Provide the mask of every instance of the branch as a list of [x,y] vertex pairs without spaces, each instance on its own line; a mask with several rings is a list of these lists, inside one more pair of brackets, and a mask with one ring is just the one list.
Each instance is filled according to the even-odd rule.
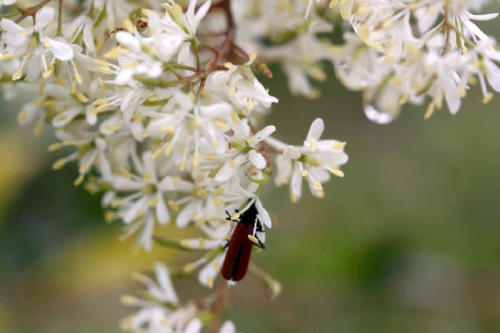
[[17,7],[17,9],[21,14],[21,16],[14,22],[18,23],[22,21],[26,17],[30,16],[33,18],[33,22],[35,25],[36,21],[36,13],[47,4],[53,0],[44,0],[37,5],[24,9]]

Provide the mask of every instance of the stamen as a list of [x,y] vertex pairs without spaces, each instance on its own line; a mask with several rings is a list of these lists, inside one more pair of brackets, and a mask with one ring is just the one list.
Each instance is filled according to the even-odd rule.
[[49,153],[50,152],[54,152],[62,148],[62,144],[60,143],[53,143],[55,144],[51,144],[48,148]]
[[148,182],[150,181],[152,177],[152,173],[148,171],[148,172],[145,173],[143,177],[143,182],[147,183]]
[[73,185],[76,187],[80,186],[83,182],[84,180],[84,175],[79,175],[75,181],[74,181]]
[[482,101],[483,104],[487,104],[492,100],[494,96],[492,92],[487,92],[489,93],[485,95]]
[[201,236],[200,238],[199,236],[198,241],[200,245],[200,248],[205,248],[205,241]]
[[213,289],[214,285],[214,281],[212,277],[207,277],[207,286],[208,288]]
[[345,147],[347,143],[345,142],[338,142],[333,145],[333,149],[337,150],[341,150],[345,148],[343,147]]
[[222,195],[224,192],[224,188],[222,187],[218,187],[214,192],[214,196],[216,197]]
[[112,207],[115,208],[116,208],[122,205],[123,205],[124,201],[123,199],[118,199],[114,201],[113,200]]
[[310,140],[310,148],[312,152],[315,152],[316,148],[317,140],[313,138],[313,139]]
[[330,168],[330,170],[329,170],[332,174],[341,178],[345,177],[344,176],[344,172],[339,169],[334,168]]
[[168,203],[169,208],[173,210],[174,212],[178,212],[180,209],[179,205],[174,201],[173,200],[169,200]]
[[150,208],[155,208],[159,201],[158,197],[155,197],[150,203]]
[[133,306],[137,304],[138,303],[138,299],[136,297],[129,295],[123,295],[120,299],[121,303],[124,305],[129,306]]
[[79,169],[79,172],[82,173],[87,173],[89,170],[89,166],[87,165],[81,165]]
[[231,114],[231,118],[233,122],[237,125],[241,124],[240,123],[240,119],[238,115],[237,116],[236,112],[233,111]]
[[194,247],[194,246],[190,240],[181,240],[180,243],[180,245],[184,247],[189,249],[193,249]]
[[206,222],[206,218],[204,217],[202,217],[195,222],[195,227],[199,228],[200,227]]
[[216,260],[212,260],[211,264],[215,271],[220,271],[221,267],[218,261]]
[[183,266],[183,271],[187,273],[190,273],[196,269],[196,267],[194,263],[189,263]]
[[55,170],[59,170],[63,168],[66,164],[66,159],[62,158],[58,160],[52,165],[52,169]]

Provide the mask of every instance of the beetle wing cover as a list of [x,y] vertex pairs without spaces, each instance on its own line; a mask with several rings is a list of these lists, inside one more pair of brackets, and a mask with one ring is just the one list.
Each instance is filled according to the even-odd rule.
[[253,243],[248,237],[248,235],[252,235],[253,231],[253,225],[246,225],[239,223],[232,235],[226,254],[221,272],[224,279],[228,280],[239,281],[244,277],[248,269],[252,248]]

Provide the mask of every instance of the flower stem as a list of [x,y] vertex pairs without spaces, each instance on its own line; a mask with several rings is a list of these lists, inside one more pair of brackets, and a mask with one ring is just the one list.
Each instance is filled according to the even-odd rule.
[[58,17],[57,32],[57,36],[61,36],[63,35],[62,30],[62,16],[63,0],[58,0]]

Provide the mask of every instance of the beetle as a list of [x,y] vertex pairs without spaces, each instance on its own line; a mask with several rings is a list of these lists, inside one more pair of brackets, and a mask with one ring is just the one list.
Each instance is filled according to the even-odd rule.
[[222,266],[221,273],[224,279],[234,282],[240,281],[245,276],[248,269],[252,250],[252,246],[256,246],[262,249],[265,249],[264,243],[265,239],[264,228],[262,221],[260,220],[258,211],[255,200],[251,200],[242,211],[235,210],[235,215],[231,216],[226,210],[228,216],[227,220],[237,223],[237,224],[227,245],[227,252]]

